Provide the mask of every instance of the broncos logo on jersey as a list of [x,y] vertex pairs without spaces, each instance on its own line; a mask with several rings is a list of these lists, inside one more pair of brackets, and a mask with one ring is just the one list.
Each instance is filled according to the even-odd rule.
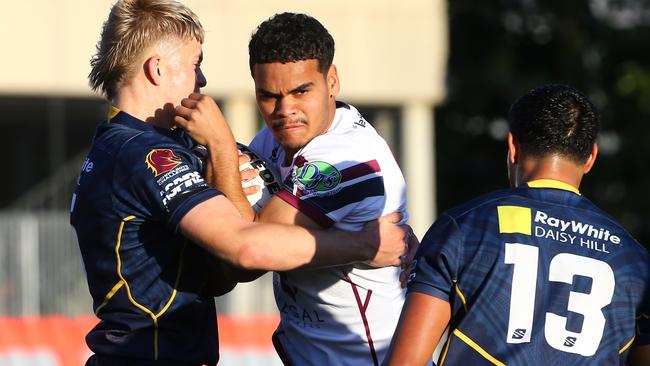
[[173,151],[169,149],[152,149],[147,155],[145,160],[148,168],[152,170],[155,176],[158,176],[173,169],[181,163],[181,159],[175,155]]

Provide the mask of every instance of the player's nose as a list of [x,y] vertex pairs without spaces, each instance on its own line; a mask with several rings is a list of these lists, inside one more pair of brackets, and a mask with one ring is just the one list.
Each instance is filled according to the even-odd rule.
[[280,97],[282,98],[277,98],[275,107],[274,114],[279,117],[286,117],[291,115],[295,113],[296,108],[295,107],[295,103],[288,97]]
[[197,71],[196,80],[197,87],[202,88],[206,86],[207,84],[207,80],[201,69],[200,69]]

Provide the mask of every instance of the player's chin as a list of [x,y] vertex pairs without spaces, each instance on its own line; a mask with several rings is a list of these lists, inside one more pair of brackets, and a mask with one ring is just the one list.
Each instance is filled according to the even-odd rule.
[[283,147],[295,150],[297,150],[305,146],[306,142],[305,139],[304,134],[300,133],[301,134],[295,133],[285,133],[278,137],[276,137]]

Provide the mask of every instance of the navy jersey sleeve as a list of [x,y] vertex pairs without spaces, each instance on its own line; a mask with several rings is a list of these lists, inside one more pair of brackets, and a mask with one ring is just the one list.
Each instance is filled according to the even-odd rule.
[[410,273],[408,290],[425,293],[450,302],[451,292],[460,270],[459,263],[461,263],[462,235],[455,221],[449,215],[443,214],[431,227],[424,237],[415,259]]
[[170,144],[158,144],[154,147],[146,146],[138,146],[122,149],[117,160],[114,184],[118,185],[115,190],[122,193],[117,198],[122,206],[126,207],[126,212],[133,212],[136,216],[153,221],[162,221],[175,233],[183,216],[198,204],[221,193],[208,186],[202,176],[200,160],[189,150],[179,145]]

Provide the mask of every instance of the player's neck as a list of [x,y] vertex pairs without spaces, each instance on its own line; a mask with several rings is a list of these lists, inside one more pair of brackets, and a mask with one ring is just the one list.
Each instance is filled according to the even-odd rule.
[[550,179],[560,181],[572,186],[577,189],[579,188],[583,175],[584,177],[583,167],[567,159],[557,156],[532,159],[524,159],[518,164],[516,185],[518,186],[527,182],[544,179]]
[[162,103],[156,98],[156,94],[148,90],[144,90],[135,84],[120,88],[112,102],[114,106],[123,111],[144,122],[163,128],[171,128],[174,126],[173,119],[175,114],[173,105],[169,103]]
[[298,149],[294,149],[287,147],[283,146],[283,151],[284,149],[285,155],[282,164],[283,166],[287,166],[291,165],[294,155],[300,150]]

